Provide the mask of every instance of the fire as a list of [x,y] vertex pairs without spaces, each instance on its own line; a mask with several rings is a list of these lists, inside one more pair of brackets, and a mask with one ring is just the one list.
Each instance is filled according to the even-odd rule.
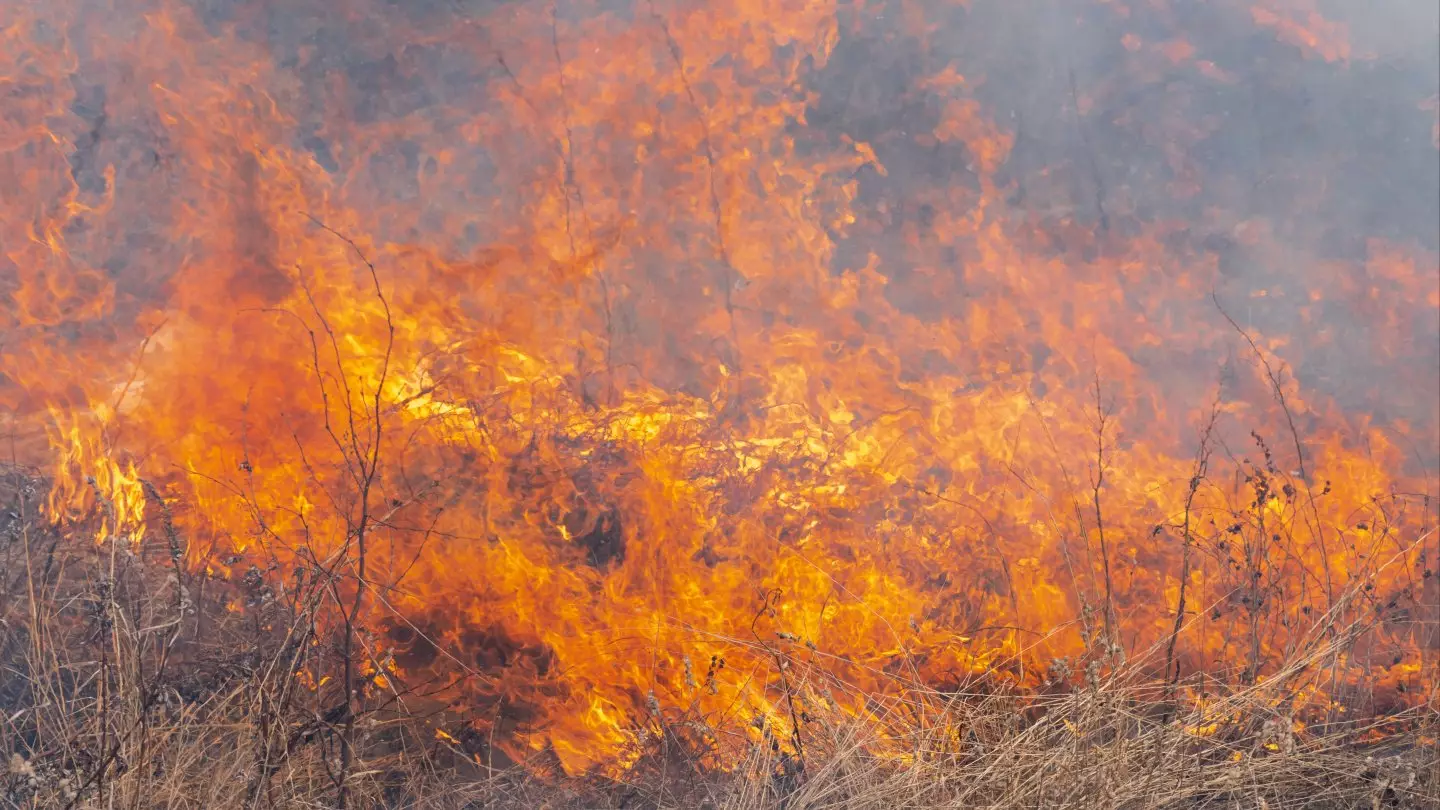
[[[435,671],[456,675],[450,704],[516,758],[551,751],[570,773],[632,765],[638,740],[681,715],[776,741],[796,735],[796,700],[878,719],[882,702],[978,682],[1037,688],[1058,660],[1081,671],[1138,659],[1156,675],[1253,683],[1341,627],[1366,626],[1336,662],[1346,686],[1393,708],[1435,689],[1436,355],[1440,302],[1434,239],[1344,218],[1346,152],[1273,153],[1275,166],[1226,166],[1232,128],[1204,93],[1233,93],[1248,65],[1184,30],[1166,4],[1105,3],[1037,25],[1036,40],[1079,32],[1097,49],[1041,102],[1005,99],[1010,57],[938,33],[1002,24],[1000,4],[774,2],[509,4],[489,13],[430,3],[194,4],[180,0],[5,5],[0,22],[0,178],[6,186],[0,230],[0,393],[18,455],[52,469],[51,517],[103,510],[102,542],[139,542],[158,502],[172,502],[195,568],[226,576],[242,558],[292,571],[350,561],[363,537],[364,622],[376,645],[365,675],[377,690]],[[1310,70],[1357,70],[1345,29],[1303,3],[1225,3],[1208,12],[1218,24],[1263,32]],[[1428,150],[1427,94],[1402,104]],[[1124,166],[1094,154],[1125,137]]]
[[[111,542],[135,545],[144,533],[146,494],[133,462],[122,464],[113,459],[105,447],[97,445],[95,432],[76,422],[50,437],[58,455],[47,507],[49,514],[57,520],[98,507],[102,517],[96,538],[97,542]],[[56,426],[65,424],[67,414],[53,413],[52,418]]]

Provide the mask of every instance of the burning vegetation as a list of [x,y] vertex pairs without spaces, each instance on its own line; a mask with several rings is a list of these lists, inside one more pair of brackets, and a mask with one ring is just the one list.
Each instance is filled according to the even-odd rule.
[[1419,807],[1440,800],[1440,508],[1440,127],[1435,14],[1400,1],[1369,5],[1283,0],[1041,2],[520,2],[319,0],[0,0],[0,413],[9,457],[0,480],[0,724],[8,758],[0,804],[19,807],[560,806],[690,807],[1067,806]]

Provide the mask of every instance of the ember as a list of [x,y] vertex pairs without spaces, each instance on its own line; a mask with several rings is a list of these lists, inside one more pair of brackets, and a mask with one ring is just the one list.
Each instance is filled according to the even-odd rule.
[[[955,757],[990,732],[949,712],[965,700],[1014,700],[1014,716],[1044,723],[1043,697],[1134,687],[1127,710],[1190,737],[1224,741],[1252,722],[1258,752],[1292,752],[1320,727],[1358,735],[1424,734],[1439,691],[1440,232],[1436,15],[1398,2],[1368,6],[1284,0],[1008,4],[997,2],[468,2],[121,0],[42,4],[0,0],[0,409],[14,461],[45,474],[44,533],[83,537],[113,559],[173,544],[169,584],[184,605],[169,667],[199,666],[208,603],[284,636],[284,670],[321,718],[278,734],[285,753],[335,734],[341,802],[360,763],[355,723],[423,696],[438,744],[469,763],[511,763],[533,775],[628,777],[666,745],[683,748],[705,774],[738,770],[750,750],[770,751],[769,790],[792,793],[815,777],[823,717],[859,723],[878,762],[913,765],[919,727]],[[76,778],[75,796],[103,782],[113,763],[101,756]],[[284,759],[269,746],[255,758],[267,780]],[[1261,719],[1230,698],[1263,693]]]

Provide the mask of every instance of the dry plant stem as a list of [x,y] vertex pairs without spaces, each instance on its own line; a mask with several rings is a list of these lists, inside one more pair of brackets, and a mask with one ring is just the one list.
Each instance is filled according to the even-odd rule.
[[[25,567],[25,577],[28,617],[30,624],[29,642],[31,659],[35,661],[42,661],[46,657],[43,637],[41,633],[40,608],[36,592],[32,541],[30,529],[30,518],[24,484],[19,487],[18,500],[21,534]],[[12,435],[11,442],[12,465],[14,463],[15,449]],[[44,743],[43,738],[38,741],[43,747]]]
[[1168,723],[1170,718],[1168,705],[1174,698],[1174,692],[1179,683],[1181,672],[1175,655],[1187,608],[1187,590],[1190,577],[1192,548],[1193,543],[1191,522],[1194,514],[1194,502],[1197,492],[1207,476],[1211,449],[1210,442],[1219,414],[1218,401],[1212,404],[1208,419],[1202,428],[1192,475],[1188,483],[1181,529],[1182,552],[1175,620],[1166,647],[1165,665],[1166,691],[1165,700],[1167,707],[1164,722]]
[[[718,172],[711,134],[711,125],[689,79],[680,45],[671,32],[668,23],[655,6],[653,0],[649,0],[651,14],[664,36],[685,95],[701,126],[701,145],[707,164],[707,183],[716,239],[716,249],[721,268],[720,286],[723,291],[723,300],[728,322],[730,344],[728,357],[724,358],[739,373],[743,368],[736,319],[736,310],[733,298],[735,285],[742,280],[732,263],[728,246],[726,222],[716,180]],[[738,408],[743,404],[744,390],[742,386],[736,388],[736,395],[731,407]]]
[[[247,791],[251,808],[258,807],[261,797],[270,798],[273,774],[291,754],[304,733],[303,729],[294,731],[281,740],[277,735],[284,730],[276,720],[287,716],[296,690],[296,674],[302,670],[301,660],[316,634],[315,614],[326,593],[312,582],[302,608],[296,611],[296,621],[291,624],[281,648],[281,653],[264,673],[257,693],[256,722],[259,727],[260,742],[256,772]],[[278,677],[280,686],[279,698],[271,696],[270,682]],[[281,665],[286,649],[293,649],[292,656]]]
[[[378,480],[384,432],[383,395],[395,342],[395,324],[374,264],[354,241],[313,216],[306,214],[313,223],[341,240],[353,250],[368,272],[374,295],[382,308],[386,330],[386,344],[372,395],[360,397],[369,403],[364,415],[368,435],[362,444],[354,397],[350,388],[348,369],[340,350],[337,337],[302,276],[302,286],[313,312],[329,340],[344,400],[348,442],[341,441],[330,425],[327,406],[326,429],[351,472],[358,502],[358,514],[346,512],[346,538],[339,557],[350,558],[352,543],[355,586],[348,607],[342,604],[336,577],[330,577],[330,589],[340,611],[342,624],[343,728],[340,738],[340,760],[336,782],[338,807],[345,808],[348,803],[355,745],[355,721],[358,713],[356,671],[356,632],[368,585],[368,536],[372,528],[372,496]],[[317,357],[316,374],[317,384],[326,400],[324,376],[320,371]]]
[[796,752],[796,756],[802,771],[804,767],[804,749],[799,715],[794,704],[794,691],[791,687],[786,664],[779,651],[763,640],[758,633],[756,626],[761,616],[774,612],[771,603],[781,594],[777,589],[764,594],[762,606],[752,620],[750,630],[757,643],[768,652],[775,662],[780,678],[792,724],[792,739]]
[[1272,394],[1281,408],[1286,420],[1296,457],[1299,476],[1306,491],[1311,514],[1315,518],[1311,528],[1321,549],[1327,596],[1330,600],[1334,600],[1332,576],[1323,528],[1319,523],[1313,492],[1307,471],[1303,446],[1293,413],[1288,403],[1278,375],[1253,337],[1230,316],[1220,303],[1218,295],[1212,292],[1212,299],[1222,316],[1233,329],[1243,337],[1261,364],[1272,389]]
[[1106,429],[1109,415],[1103,403],[1100,377],[1097,369],[1094,378],[1093,388],[1096,410],[1096,460],[1091,482],[1092,503],[1095,516],[1097,536],[1100,548],[1104,587],[1104,614],[1103,618],[1108,655],[1111,648],[1118,649],[1119,642],[1116,625],[1117,621],[1114,605],[1111,563],[1102,510],[1102,499],[1101,492],[1104,486],[1108,463],[1106,455]]
[[[615,345],[617,340],[613,298],[609,275],[601,257],[605,255],[596,239],[595,228],[591,218],[583,187],[579,183],[575,175],[573,139],[569,117],[569,103],[562,87],[562,98],[566,111],[566,134],[565,155],[567,178],[574,191],[586,229],[586,235],[589,246],[586,256],[595,266],[595,276],[600,289],[605,341],[604,359],[606,376],[606,404],[617,402],[618,392],[616,385]],[[555,42],[555,56],[563,80],[564,64],[559,55],[558,33]],[[611,236],[605,240],[604,248],[607,252],[614,245],[615,237]]]
[[[1026,396],[1030,411],[1035,414],[1040,424],[1050,450],[1060,471],[1066,492],[1070,493],[1077,531],[1083,537],[1087,532],[1081,505],[1074,495],[1078,490],[1074,479],[1065,463],[1047,417],[1042,411],[1031,393],[1027,391]],[[1075,562],[1070,546],[1070,532],[1060,528],[1062,539],[1060,549],[1075,597],[1082,608],[1080,618],[1085,638],[1093,637],[1094,629],[1091,621],[1090,596],[1077,573]],[[1010,472],[1028,488],[1049,503],[1049,499],[1029,482],[1012,467]],[[1052,517],[1052,521],[1057,527],[1062,527],[1062,522]],[[1086,543],[1087,563],[1089,559],[1089,547]],[[1093,570],[1090,577],[1093,590]]]
[[[613,404],[616,398],[614,359],[615,336],[610,287],[604,268],[600,266],[593,225],[588,210],[583,189],[577,181],[574,159],[574,140],[565,70],[566,66],[560,50],[557,4],[551,3],[550,12],[552,53],[556,64],[562,123],[564,137],[559,149],[564,167],[563,188],[565,225],[571,262],[579,262],[582,257],[577,248],[573,231],[571,197],[572,192],[585,226],[588,245],[584,260],[594,263],[596,279],[600,288],[605,337],[604,359],[606,378],[606,404]],[[516,87],[520,85],[501,57],[500,62]],[[582,397],[586,396],[582,376],[578,383]]]

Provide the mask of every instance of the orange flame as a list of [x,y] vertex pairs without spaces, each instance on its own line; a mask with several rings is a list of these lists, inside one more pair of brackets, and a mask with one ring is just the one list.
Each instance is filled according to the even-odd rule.
[[[1435,416],[1432,360],[1440,302],[1433,245],[1370,236],[1356,256],[1311,249],[1297,228],[1239,204],[1269,179],[1213,168],[1204,152],[1227,124],[1176,76],[1211,89],[1237,85],[1236,70],[1196,38],[1127,28],[1146,10],[1108,2],[1117,77],[1068,82],[1052,119],[1024,122],[987,95],[985,65],[963,65],[933,33],[985,4],[885,3],[886,15],[817,0],[507,6],[483,17],[424,3],[234,4],[206,11],[181,0],[7,6],[0,21],[0,163],[3,293],[0,400],[56,464],[49,511],[57,521],[102,504],[101,538],[136,540],[145,530],[145,481],[193,507],[176,516],[196,555],[250,553],[288,566],[351,552],[358,525],[369,532],[370,622],[392,664],[366,671],[379,689],[433,668],[467,673],[452,699],[518,756],[549,749],[569,772],[633,764],[636,742],[667,717],[687,713],[782,738],[793,731],[787,666],[807,672],[804,697],[867,718],[882,695],[988,677],[1034,687],[1053,661],[1117,654],[1184,671],[1232,681],[1259,678],[1335,620],[1377,625],[1347,652],[1349,678],[1396,705],[1432,687],[1433,600]],[[1035,168],[1033,127],[1079,129],[1065,142],[1090,147],[1101,124],[1162,142],[1145,178],[1071,156]],[[1343,30],[1301,3],[1215,6],[1333,62],[1350,60]],[[1172,82],[1152,120],[1113,106],[1132,75]],[[1320,173],[1289,178],[1302,221],[1331,197]],[[1325,375],[1358,346],[1377,385],[1352,387]],[[887,63],[856,71],[888,37]]]

